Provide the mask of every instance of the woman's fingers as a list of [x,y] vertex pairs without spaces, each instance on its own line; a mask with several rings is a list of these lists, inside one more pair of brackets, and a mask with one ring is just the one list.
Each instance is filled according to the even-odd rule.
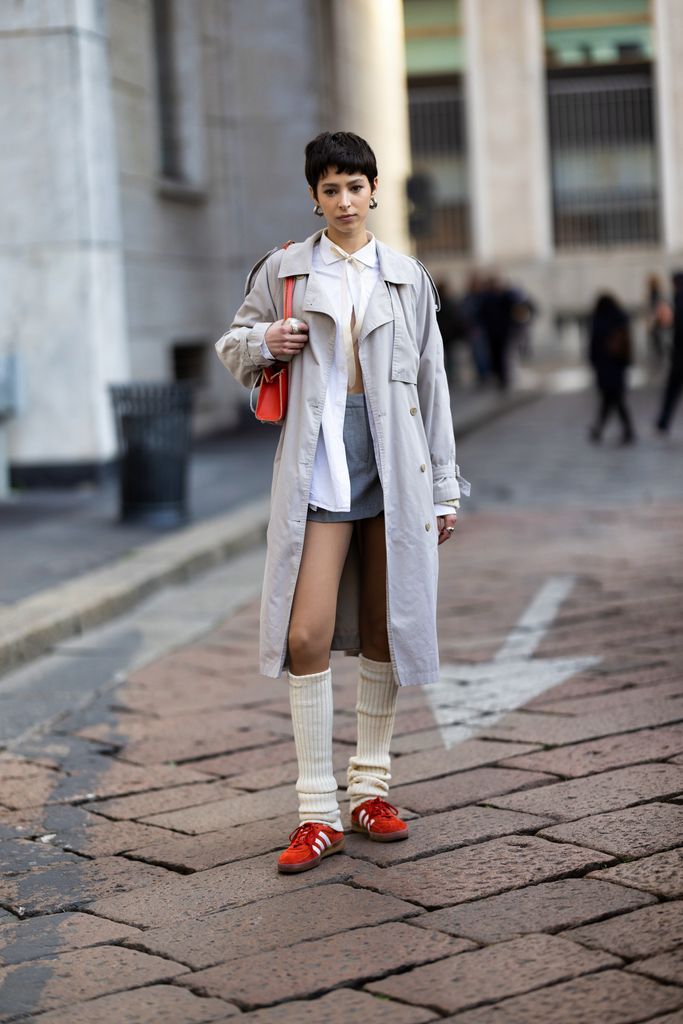
[[457,521],[456,515],[449,515],[445,516],[437,516],[438,542],[440,544],[449,539],[454,532]]
[[286,320],[280,320],[270,325],[265,335],[266,345],[273,356],[279,358],[298,354],[308,341],[308,325],[303,321],[293,318]]

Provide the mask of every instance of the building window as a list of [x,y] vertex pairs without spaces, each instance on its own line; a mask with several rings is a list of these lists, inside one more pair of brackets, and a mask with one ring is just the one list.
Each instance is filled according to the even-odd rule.
[[408,83],[411,148],[413,164],[413,231],[420,254],[467,252],[470,243],[469,212],[464,121],[464,101],[461,78],[436,84],[412,79]]
[[559,249],[618,247],[655,244],[659,238],[659,193],[654,124],[649,5],[647,0],[584,0],[579,6],[572,0],[544,0],[549,132],[555,243]]
[[180,144],[178,118],[177,78],[175,68],[173,37],[173,0],[153,0],[154,26],[154,34],[156,53],[157,89],[160,158],[160,171],[162,176],[171,179],[182,180],[182,167],[180,157]]
[[207,384],[207,354],[208,346],[206,342],[180,342],[172,345],[173,377],[175,381],[187,381],[200,386]]
[[463,84],[464,51],[459,3],[455,0],[404,0],[410,131],[413,176],[409,184],[409,197],[411,201],[411,233],[415,236],[418,252],[422,257],[467,252],[470,246],[470,228],[465,111]]
[[182,0],[151,0],[152,5],[156,70],[159,152],[159,176],[163,184],[186,190],[189,196],[191,190],[201,190],[206,184],[206,152],[202,72],[201,37],[199,21],[202,7]]

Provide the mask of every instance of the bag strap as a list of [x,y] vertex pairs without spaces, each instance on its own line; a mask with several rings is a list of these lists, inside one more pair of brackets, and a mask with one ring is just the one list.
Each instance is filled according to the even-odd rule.
[[284,285],[284,298],[283,319],[286,320],[292,317],[293,299],[294,288],[296,279],[295,277],[286,277]]
[[[293,293],[294,289],[295,277],[286,277],[284,285],[284,296],[283,319],[286,320],[292,316]],[[293,240],[289,240],[281,247],[286,250],[293,242]]]
[[[283,320],[286,320],[292,316],[294,285],[295,287],[296,276],[285,277],[284,286]],[[255,389],[262,383],[263,377],[263,370],[252,386],[250,394],[250,408],[253,414],[255,410],[253,402],[253,397]],[[287,249],[293,242],[293,240],[289,240],[280,248]],[[275,248],[272,252],[277,251]]]
[[244,294],[245,298],[251,290],[254,279],[268,259],[281,248],[286,249],[289,245],[293,244],[293,240],[289,240],[282,246],[276,246],[263,255],[252,268],[249,273],[245,285]]

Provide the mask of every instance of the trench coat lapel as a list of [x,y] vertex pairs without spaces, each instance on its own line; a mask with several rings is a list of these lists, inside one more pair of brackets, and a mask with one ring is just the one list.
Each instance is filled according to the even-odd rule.
[[394,319],[394,315],[389,290],[389,286],[383,278],[379,277],[371,294],[358,336],[359,343],[376,329],[389,323]]
[[280,279],[292,276],[299,278],[306,277],[306,282],[302,308],[304,314],[313,312],[325,314],[334,320],[335,314],[333,306],[322,287],[312,274],[312,259],[313,247],[323,233],[320,231],[301,242],[293,244],[284,251],[278,274]]
[[303,304],[303,308],[304,314],[312,312],[321,313],[329,316],[333,321],[335,318],[335,313],[332,304],[325,291],[320,285],[313,275],[309,275],[307,281]]
[[379,277],[371,295],[359,334],[359,343],[373,331],[395,320],[395,311],[393,307],[390,289],[391,284],[408,284],[412,279],[407,269],[405,257],[399,257],[388,247],[376,239],[376,243],[379,265]]

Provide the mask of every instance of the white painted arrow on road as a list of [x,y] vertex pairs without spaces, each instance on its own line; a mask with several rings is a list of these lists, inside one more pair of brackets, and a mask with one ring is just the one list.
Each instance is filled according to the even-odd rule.
[[440,682],[424,687],[442,736],[444,746],[448,748],[469,737],[485,726],[489,726],[506,714],[546,690],[600,662],[601,658],[592,656],[568,658],[532,659],[533,655],[545,634],[552,625],[562,603],[568,596],[575,582],[574,576],[551,577],[539,590],[492,660],[486,663],[442,664]]

